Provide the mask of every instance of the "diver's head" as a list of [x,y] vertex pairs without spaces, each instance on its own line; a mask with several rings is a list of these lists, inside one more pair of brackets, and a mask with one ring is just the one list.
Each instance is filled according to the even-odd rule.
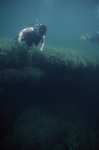
[[39,30],[40,34],[45,35],[47,29],[45,25],[41,24],[40,23]]
[[42,37],[44,35],[45,35],[47,29],[45,25],[41,24],[40,23],[38,30],[36,31],[36,35]]

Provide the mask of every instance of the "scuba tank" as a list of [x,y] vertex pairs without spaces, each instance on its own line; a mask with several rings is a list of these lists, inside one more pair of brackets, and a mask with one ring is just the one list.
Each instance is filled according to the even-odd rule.
[[34,26],[33,26],[35,30],[38,30],[40,26],[40,24],[34,24]]

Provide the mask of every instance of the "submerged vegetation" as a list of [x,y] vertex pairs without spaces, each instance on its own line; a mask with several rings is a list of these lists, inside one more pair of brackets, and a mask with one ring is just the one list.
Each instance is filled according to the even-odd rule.
[[[86,104],[86,101],[94,100],[97,96],[98,92],[99,80],[99,51],[89,50],[87,51],[83,50],[79,50],[64,48],[60,48],[52,47],[48,46],[44,47],[44,51],[40,52],[39,47],[31,47],[27,49],[21,45],[10,40],[4,39],[0,39],[0,96],[4,98],[2,98],[2,103],[5,108],[3,113],[7,113],[8,123],[10,119],[11,119],[6,111],[13,112],[14,124],[13,129],[4,136],[0,142],[0,149],[3,150],[7,149],[14,150],[12,149],[19,150],[99,150],[99,129],[93,130],[86,125],[88,121],[83,122],[82,115],[77,112],[82,105]],[[94,109],[88,107],[88,111],[84,109],[84,115],[89,118],[90,111],[93,115],[92,110]],[[5,94],[3,95],[5,91],[8,93],[9,99]],[[54,110],[59,114],[52,115]],[[46,105],[52,112],[48,113],[51,111],[45,109]],[[8,106],[5,106],[5,101],[8,104]],[[22,107],[26,109],[22,112]],[[43,108],[39,108],[40,104],[42,104],[41,107]],[[78,100],[80,102],[77,104]],[[17,116],[15,120],[15,115]],[[2,133],[1,128],[0,133]],[[97,109],[95,105],[96,111]]]
[[95,74],[99,75],[99,52],[91,51],[76,50],[65,48],[58,48],[47,46],[46,46],[42,52],[36,47],[32,47],[28,49],[27,49],[21,45],[10,40],[2,39],[0,39],[0,75],[1,79],[0,81],[4,82],[11,81],[11,79],[13,79],[11,83],[16,83],[16,81],[22,82],[21,81],[21,79],[25,81],[28,79],[28,80],[32,80],[37,79],[38,81],[38,76],[42,78],[42,73],[43,75],[45,74],[47,79],[47,77],[49,77],[53,79],[53,81],[55,76],[55,79],[60,80],[64,79],[66,81],[77,76],[79,77],[77,78],[82,78],[82,73],[83,75],[83,79],[85,75],[85,78],[89,80],[89,73],[90,75],[90,79],[93,78],[93,74],[96,76]]
[[65,48],[58,48],[47,46],[45,47],[43,52],[41,52],[40,53],[39,48],[33,47],[26,49],[21,45],[10,40],[0,39],[0,69],[9,68],[14,68],[30,66],[34,66],[39,67],[47,71],[47,67],[51,67],[52,70],[55,66],[56,69],[63,69],[64,71],[69,70],[74,70],[79,68],[82,69],[87,69],[92,68],[94,69],[99,67],[99,52],[91,51],[76,50]]
[[89,129],[84,122],[80,121],[76,122],[70,122],[56,117],[49,114],[47,110],[38,109],[37,107],[33,108],[30,108],[21,113],[17,120],[16,121],[13,129],[12,132],[5,137],[0,146],[1,148],[2,146],[2,150],[8,149],[13,150],[13,149],[20,150],[29,150],[27,149],[34,150],[81,150],[98,150],[99,146],[98,140],[94,132]]

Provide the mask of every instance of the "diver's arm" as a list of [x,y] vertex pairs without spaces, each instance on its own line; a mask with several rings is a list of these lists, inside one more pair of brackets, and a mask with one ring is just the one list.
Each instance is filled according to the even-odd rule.
[[24,37],[24,35],[31,31],[33,31],[35,29],[32,27],[28,28],[26,28],[22,30],[19,34],[18,38],[18,42],[21,43],[21,42]]
[[18,37],[18,41],[20,44],[23,38],[23,33],[20,33]]
[[40,51],[43,51],[44,46],[45,42],[45,35],[43,35],[41,42],[41,46]]
[[23,29],[19,34],[18,39],[18,41],[20,44],[23,38],[23,36],[27,29]]

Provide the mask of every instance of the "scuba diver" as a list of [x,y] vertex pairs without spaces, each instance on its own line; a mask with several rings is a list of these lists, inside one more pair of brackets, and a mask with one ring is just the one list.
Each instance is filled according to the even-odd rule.
[[22,41],[25,41],[25,47],[27,48],[31,46],[33,43],[36,47],[41,41],[41,46],[40,51],[43,51],[43,49],[45,42],[45,34],[47,29],[45,25],[41,24],[36,24],[32,27],[29,27],[22,30],[19,34],[17,38],[17,40],[20,44]]
[[80,39],[86,40],[87,39],[92,42],[98,44],[99,44],[99,32],[97,32],[93,35],[95,36],[92,36],[92,37],[87,34],[87,33],[80,36]]

